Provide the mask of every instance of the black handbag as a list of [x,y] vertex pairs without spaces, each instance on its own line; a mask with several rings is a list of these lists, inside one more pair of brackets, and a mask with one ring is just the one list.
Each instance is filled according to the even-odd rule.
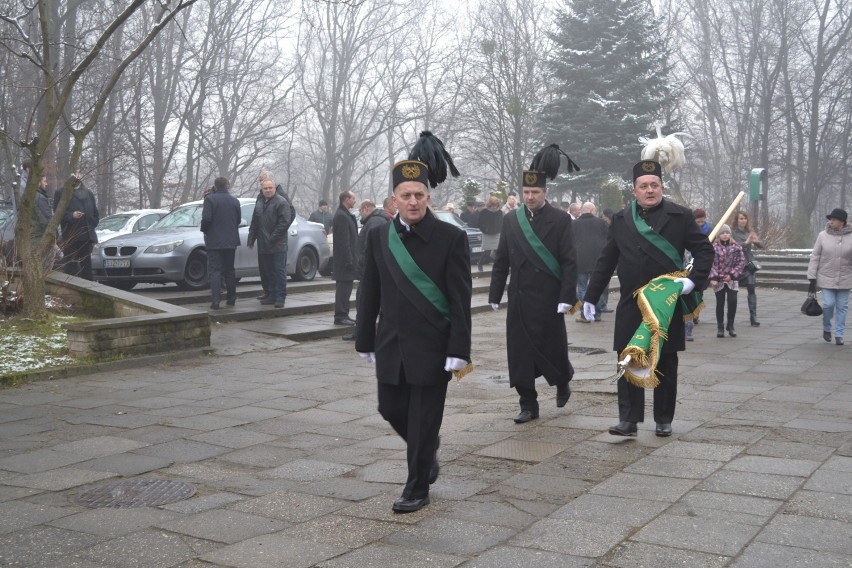
[[801,310],[802,313],[808,316],[819,316],[823,314],[823,310],[816,298],[816,282],[814,281],[810,283],[807,298],[802,305]]
[[762,267],[757,261],[753,260],[748,262],[747,262],[743,270],[743,275],[753,275],[758,271],[762,269]]

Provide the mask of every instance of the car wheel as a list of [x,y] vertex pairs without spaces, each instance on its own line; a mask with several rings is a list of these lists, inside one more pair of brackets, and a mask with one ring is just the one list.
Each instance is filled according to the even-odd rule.
[[312,248],[308,247],[304,247],[299,252],[296,262],[296,269],[293,278],[296,281],[310,281],[314,279],[317,273],[318,267],[318,259],[316,251]]
[[207,267],[207,255],[205,251],[199,250],[195,250],[189,257],[186,264],[184,272],[184,280],[178,282],[178,286],[185,290],[200,290],[206,288],[209,283]]
[[133,289],[136,286],[137,282],[133,281],[111,281],[106,283],[112,287],[116,288],[120,290],[129,291]]

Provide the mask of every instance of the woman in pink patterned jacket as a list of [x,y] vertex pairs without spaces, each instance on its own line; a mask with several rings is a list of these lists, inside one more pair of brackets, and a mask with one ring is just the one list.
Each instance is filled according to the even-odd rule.
[[[746,263],[745,255],[741,245],[732,240],[730,227],[726,223],[721,229],[714,245],[715,259],[710,273],[709,280],[716,296],[717,337],[723,338],[725,329],[731,337],[736,337],[734,322],[737,306],[737,294],[739,287],[738,281],[741,276]],[[727,317],[727,325],[724,324],[724,315],[726,299],[728,304]]]

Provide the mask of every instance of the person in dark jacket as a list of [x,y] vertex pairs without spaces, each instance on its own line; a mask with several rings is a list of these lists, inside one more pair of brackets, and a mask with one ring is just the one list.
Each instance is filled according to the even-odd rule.
[[375,362],[378,385],[378,405],[380,414],[406,442],[408,474],[402,496],[393,503],[392,510],[396,513],[414,512],[429,504],[429,487],[439,476],[437,452],[447,390],[452,371],[460,371],[469,364],[471,347],[471,279],[469,251],[466,234],[462,229],[438,220],[429,209],[430,189],[445,179],[447,167],[442,160],[447,159],[453,175],[458,175],[440,141],[425,131],[407,159],[395,164],[392,173],[395,198],[399,211],[393,222],[368,229],[360,300],[357,313],[356,349],[364,360]]
[[488,300],[494,310],[498,310],[511,271],[508,287],[507,344],[510,385],[519,393],[520,413],[513,419],[517,423],[523,423],[540,417],[535,379],[543,375],[549,385],[557,387],[556,404],[559,408],[566,406],[571,394],[569,384],[574,372],[568,356],[564,314],[576,310],[576,255],[570,216],[548,202],[546,178],[554,179],[559,169],[560,154],[557,146],[551,145],[537,154],[529,170],[523,172],[521,184],[524,206],[505,216],[493,267]]
[[214,180],[214,186],[204,199],[202,211],[201,230],[204,234],[204,238],[208,262],[208,273],[211,290],[211,309],[220,309],[220,304],[222,279],[224,278],[226,289],[226,302],[228,306],[234,306],[236,301],[236,282],[234,265],[236,248],[240,245],[239,228],[242,220],[239,201],[228,192],[230,186],[227,178],[219,177]]
[[476,201],[473,197],[466,200],[465,209],[460,215],[460,217],[469,227],[478,228],[479,212],[476,206]]
[[344,191],[339,196],[339,206],[335,212],[332,225],[333,241],[333,260],[334,264],[333,275],[335,282],[335,305],[334,324],[354,326],[356,322],[350,318],[350,299],[355,280],[358,276],[356,263],[357,261],[356,244],[358,232],[356,218],[350,211],[357,201],[355,194],[351,191]]
[[479,228],[483,232],[482,245],[482,252],[479,258],[478,266],[478,270],[482,272],[484,263],[492,261],[494,252],[497,248],[503,223],[503,214],[500,201],[498,197],[491,195],[486,203],[486,207],[479,212],[478,218]]
[[[92,281],[91,250],[98,241],[95,229],[99,221],[99,214],[94,194],[85,186],[79,176],[75,175],[71,177],[74,185],[73,194],[63,216],[60,224],[62,236],[62,250],[64,255],[63,270],[66,274],[77,276]],[[61,188],[54,197],[54,211],[62,200]]]
[[248,234],[247,245],[249,249],[253,248],[256,241],[258,246],[258,262],[262,285],[266,294],[259,302],[264,305],[273,305],[277,308],[283,308],[286,297],[287,274],[286,269],[288,242],[288,229],[292,221],[292,213],[286,199],[277,192],[274,179],[270,176],[261,181],[262,196],[256,202]]
[[372,227],[383,226],[392,221],[392,217],[382,208],[377,208],[375,204],[369,200],[363,200],[359,206],[359,210],[362,227],[358,235],[356,243],[356,261],[358,280],[363,276],[364,264],[366,249],[367,234]]
[[317,210],[311,213],[308,220],[312,222],[322,223],[327,233],[331,233],[333,230],[333,215],[329,208],[328,204],[323,198],[319,202]]
[[[714,254],[712,246],[695,221],[690,210],[663,198],[662,169],[658,162],[643,159],[633,169],[634,201],[614,216],[607,235],[607,241],[598,260],[587,289],[584,304],[584,315],[589,319],[594,317],[596,304],[617,267],[620,286],[620,299],[616,310],[613,349],[619,354],[623,351],[643,320],[634,292],[659,276],[681,270],[684,251],[691,251],[694,263],[689,277],[676,279],[683,283],[682,294],[690,294],[695,288],[702,289],[707,281],[713,262]],[[681,302],[676,302],[676,308],[668,329],[668,338],[663,344],[657,367],[660,383],[653,392],[657,436],[671,436],[676,401],[678,368],[678,352],[685,350],[684,315]],[[637,423],[644,420],[644,389],[629,383],[623,376],[618,382],[619,423],[609,429],[609,434],[621,436],[637,436]]]
[[[606,242],[607,237],[608,225],[603,219],[596,217],[596,206],[591,202],[587,202],[582,205],[579,217],[572,222],[574,241],[577,253],[577,293],[578,299],[583,301],[590,277],[595,267],[597,259]],[[601,316],[604,300],[600,299],[596,306],[595,321],[601,321]],[[581,314],[576,320],[581,323],[589,323]]]

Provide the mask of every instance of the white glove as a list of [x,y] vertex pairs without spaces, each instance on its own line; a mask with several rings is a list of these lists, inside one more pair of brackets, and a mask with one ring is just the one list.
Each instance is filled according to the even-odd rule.
[[694,282],[688,278],[676,278],[673,282],[679,282],[683,284],[683,288],[680,295],[684,295],[688,294],[694,290],[695,286]]
[[570,309],[572,305],[564,303],[559,303],[557,307],[557,313],[559,314],[563,314],[567,313]]
[[498,303],[491,303],[490,305],[493,311],[498,311],[500,307],[500,304]]
[[447,356],[444,369],[446,371],[459,371],[469,364],[466,360]]
[[359,357],[363,360],[368,363],[375,363],[375,353],[373,352],[363,353],[365,352],[359,352]]
[[583,316],[587,321],[591,321],[595,319],[595,305],[588,302],[583,302]]

